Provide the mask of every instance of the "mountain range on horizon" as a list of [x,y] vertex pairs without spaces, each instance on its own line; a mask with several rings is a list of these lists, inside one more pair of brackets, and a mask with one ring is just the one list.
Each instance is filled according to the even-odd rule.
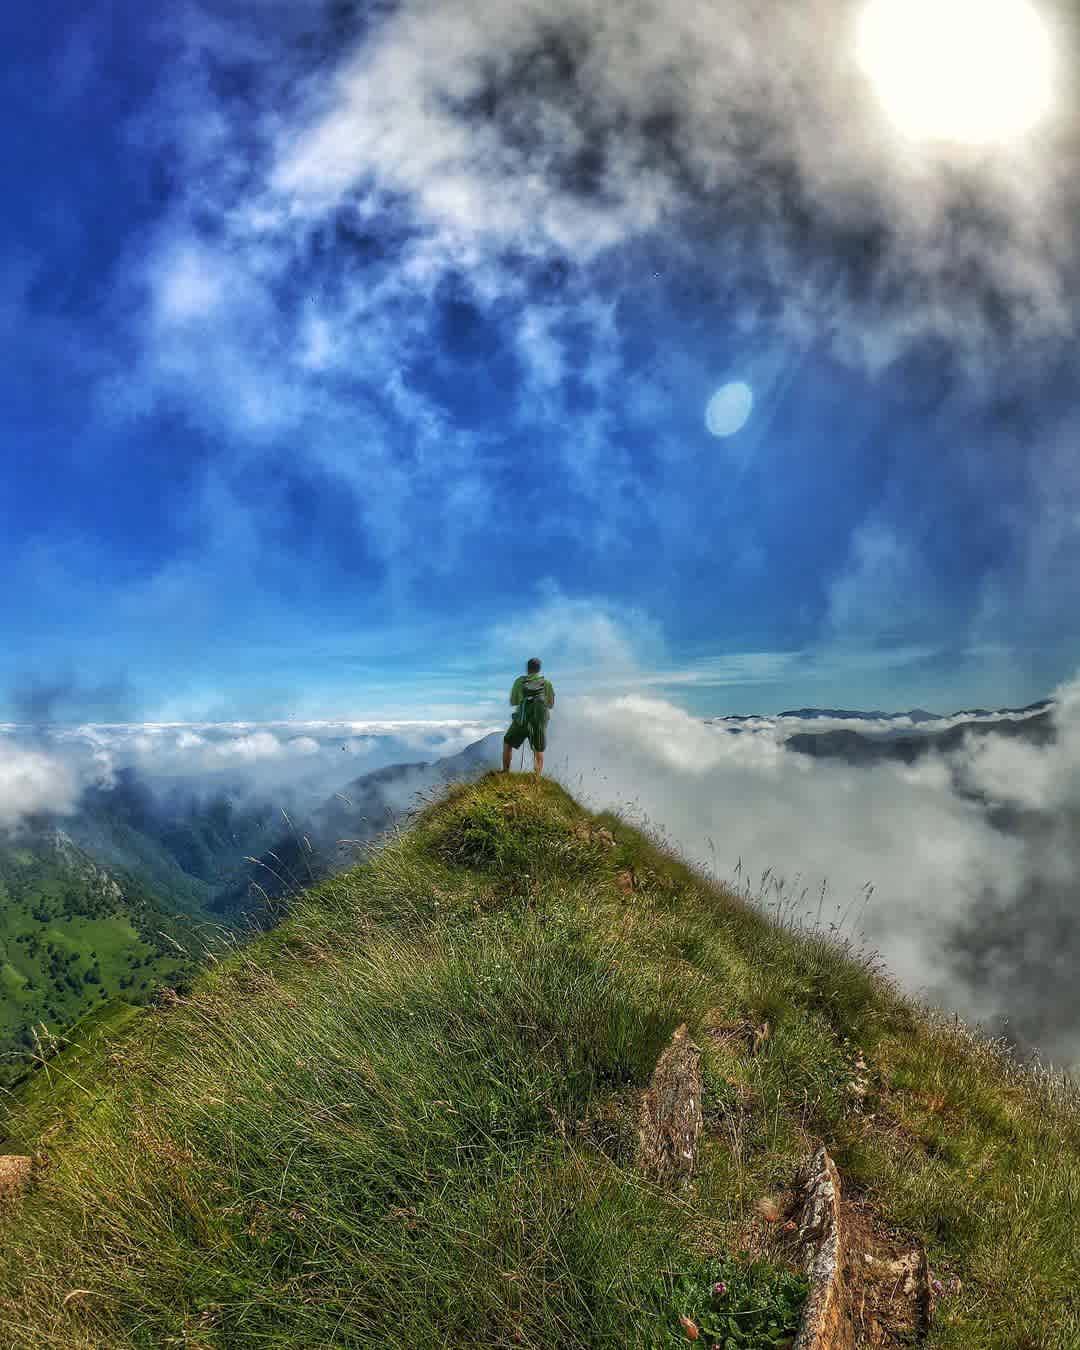
[[1051,710],[1055,700],[1046,698],[1021,707],[983,708],[961,709],[945,714],[918,708],[905,711],[863,710],[810,707],[786,710],[773,714],[729,714],[705,719],[711,722],[763,721],[780,719],[821,720],[827,719],[861,721],[910,722],[916,724],[951,721],[958,719],[990,719],[1030,715]]
[[892,728],[885,732],[862,728],[836,728],[795,732],[785,738],[784,744],[790,750],[817,758],[837,758],[854,765],[888,760],[912,763],[934,752],[947,753],[959,749],[967,738],[997,735],[1041,746],[1049,744],[1056,736],[1052,716],[1053,705],[1046,703],[1019,710],[1004,710],[997,714],[956,714],[954,719],[934,719],[934,723],[947,722],[942,728],[924,721],[919,727]]

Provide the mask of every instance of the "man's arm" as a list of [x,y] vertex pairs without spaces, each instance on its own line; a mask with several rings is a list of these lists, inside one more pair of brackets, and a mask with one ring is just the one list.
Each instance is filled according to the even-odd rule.
[[550,681],[546,681],[547,689],[547,705],[549,709],[554,707],[555,703],[555,695],[553,687]]
[[513,707],[521,703],[522,697],[522,677],[519,676],[514,682],[510,695],[510,703]]

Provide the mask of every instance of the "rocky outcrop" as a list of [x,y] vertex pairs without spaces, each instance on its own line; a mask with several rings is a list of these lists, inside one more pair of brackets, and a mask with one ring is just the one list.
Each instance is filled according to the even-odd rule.
[[15,1200],[28,1184],[31,1175],[32,1161],[30,1157],[15,1155],[0,1155],[0,1210]]
[[809,1165],[799,1236],[810,1289],[795,1350],[853,1350],[857,1347],[879,1347],[884,1350],[921,1344],[929,1330],[933,1310],[930,1278],[925,1250],[910,1237],[892,1228],[863,1201],[842,1198],[839,1173],[825,1148],[821,1146]]
[[703,1124],[702,1098],[701,1051],[690,1038],[685,1023],[677,1029],[670,1044],[660,1057],[642,1102],[639,1129],[638,1164],[645,1176],[659,1184],[674,1185],[686,1179],[693,1173],[696,1162],[697,1147]]
[[795,1350],[853,1350],[855,1342],[844,1282],[840,1179],[836,1167],[823,1145],[814,1157],[810,1165],[806,1196],[800,1226],[800,1237],[810,1289]]

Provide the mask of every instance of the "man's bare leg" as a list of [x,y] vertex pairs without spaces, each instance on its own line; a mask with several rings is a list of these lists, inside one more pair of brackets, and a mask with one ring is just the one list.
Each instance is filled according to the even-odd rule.
[[534,752],[534,773],[538,776],[542,775],[544,760],[544,752]]
[[502,771],[509,772],[513,755],[513,747],[508,743],[504,741],[503,746]]

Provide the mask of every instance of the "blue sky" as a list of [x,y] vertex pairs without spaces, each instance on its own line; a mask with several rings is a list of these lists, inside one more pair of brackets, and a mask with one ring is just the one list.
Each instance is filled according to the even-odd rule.
[[[1,716],[45,700],[53,716],[146,718],[483,716],[534,650],[568,692],[636,687],[700,713],[767,711],[808,705],[948,708],[1024,703],[1046,695],[1080,667],[1080,456],[1077,451],[1075,107],[1063,73],[1050,120],[1029,138],[976,148],[903,140],[852,60],[851,7],[828,0],[748,16],[745,5],[579,0],[357,4],[227,0],[163,6],[53,3],[6,13],[1,166],[8,186],[0,219],[0,387],[6,442],[0,461]],[[738,434],[718,439],[705,426],[709,397],[733,380],[753,389],[754,411]],[[1051,7],[1062,52],[1075,36]]]

